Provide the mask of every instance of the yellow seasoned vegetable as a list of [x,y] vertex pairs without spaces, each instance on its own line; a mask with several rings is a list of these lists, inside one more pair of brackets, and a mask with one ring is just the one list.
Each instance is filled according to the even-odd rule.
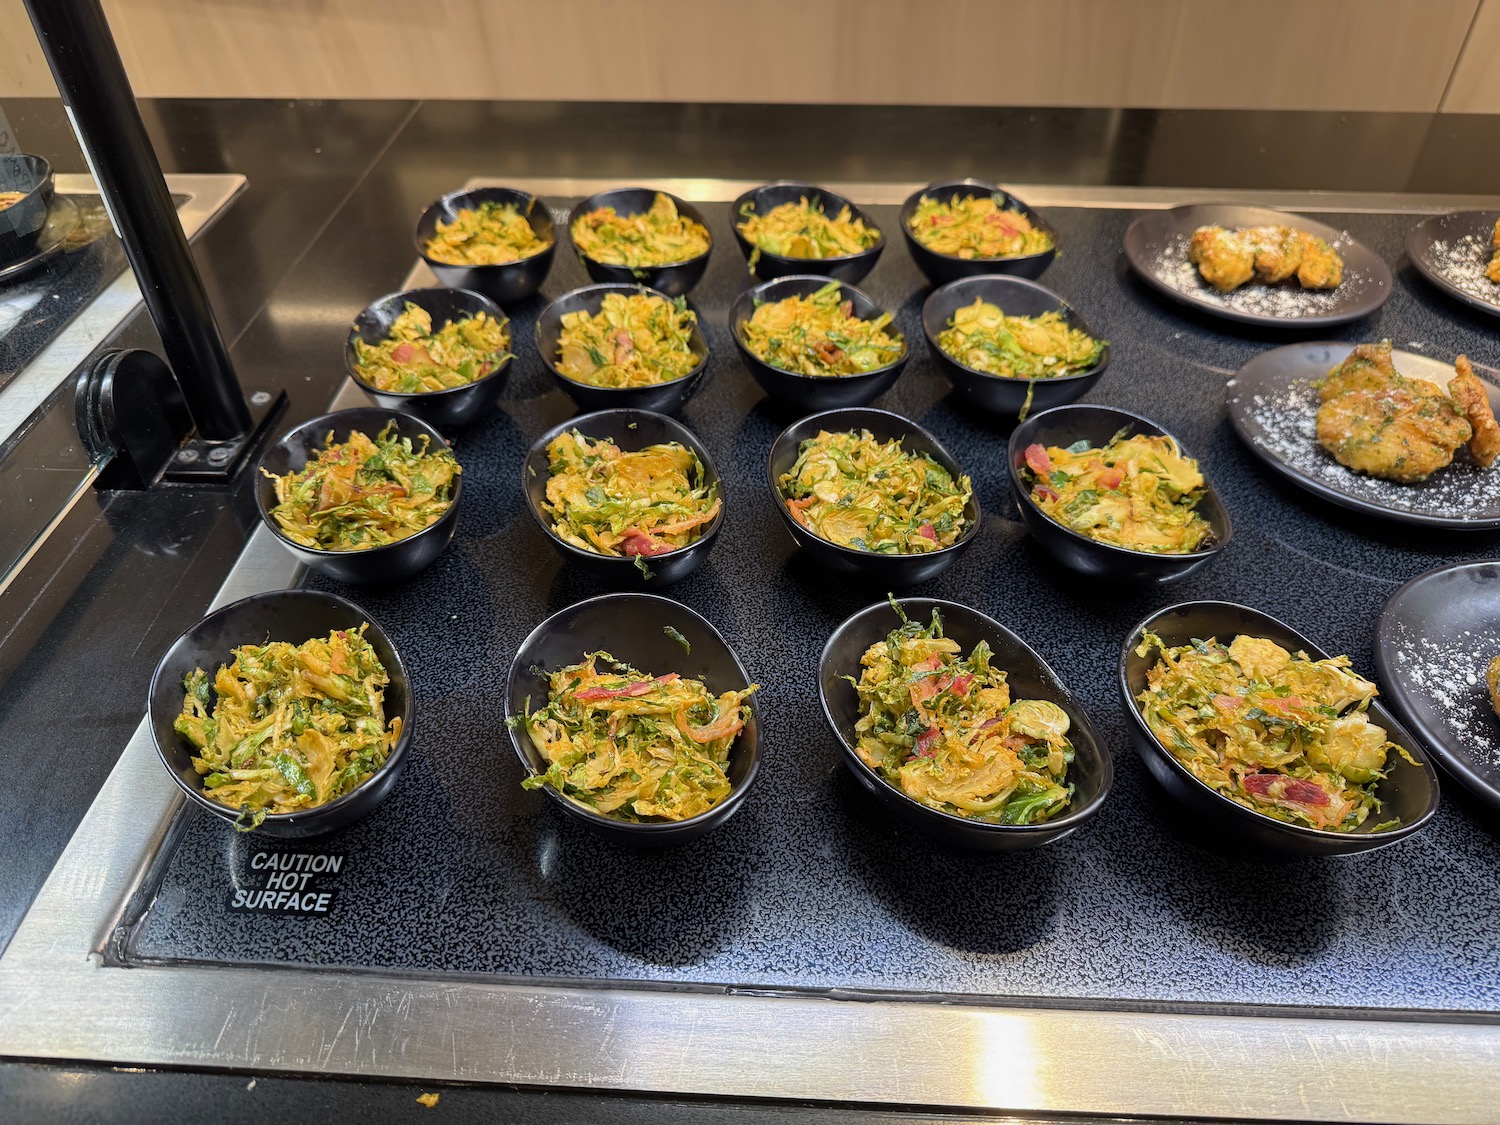
[[[753,201],[747,201],[742,207],[738,230],[755,250],[790,258],[823,259],[853,255],[873,247],[880,240],[880,232],[852,214],[851,209],[846,205],[831,219],[825,212],[820,200],[816,205],[803,196],[797,203],[783,203],[762,214],[755,210]],[[758,261],[758,253],[752,253],[750,264],[752,272]]]
[[1035,316],[1008,316],[997,306],[977,297],[973,304],[956,310],[949,326],[937,336],[938,344],[946,354],[964,366],[995,376],[1030,379],[1051,378],[1077,374],[1097,365],[1106,343],[1068,325],[1058,310]]
[[888,554],[924,553],[950,546],[960,538],[968,525],[963,512],[972,496],[972,484],[966,475],[955,482],[948,470],[926,454],[906,452],[898,438],[881,443],[868,431],[840,433],[822,432],[802,443],[797,461],[778,481],[792,518],[822,538],[845,548]]
[[602,207],[579,216],[572,222],[572,238],[579,251],[598,262],[628,267],[651,267],[686,262],[708,252],[711,246],[709,233],[703,225],[679,213],[671,196],[657,192],[649,210],[635,215],[618,215],[614,207]]
[[[1374,793],[1392,750],[1411,760],[1404,750],[1387,740],[1386,730],[1369,721],[1365,712],[1377,692],[1375,685],[1352,671],[1347,655],[1313,661],[1301,651],[1294,654],[1267,639],[1238,634],[1227,646],[1213,638],[1171,648],[1148,631],[1135,651],[1143,657],[1156,650],[1159,659],[1147,672],[1147,688],[1137,698],[1147,725],[1164,747],[1199,780],[1237,803],[1275,819],[1323,830],[1350,831],[1362,825],[1382,805]],[[1393,820],[1375,826],[1375,831],[1400,823]]]
[[852,301],[842,299],[842,286],[835,280],[811,294],[759,304],[741,330],[745,346],[755,355],[775,368],[809,376],[835,376],[866,373],[896,362],[903,349],[901,334],[887,330],[893,315],[885,311],[871,321],[854,317]]
[[1122,548],[1159,554],[1190,553],[1213,545],[1213,527],[1195,510],[1204,495],[1205,481],[1194,460],[1183,455],[1175,440],[1167,436],[1125,435],[1123,431],[1102,447],[1093,448],[1084,439],[1066,448],[1031,445],[1024,452],[1033,501],[1049,518],[1085,536]]
[[955,194],[947,202],[923,194],[907,223],[917,241],[932,251],[968,260],[1006,258],[1038,253],[1054,248],[1055,242],[1047,231],[1035,227],[1024,212],[1002,207],[1003,197],[993,195],[967,198]]
[[705,487],[703,464],[693,451],[676,442],[653,445],[626,453],[610,439],[592,439],[575,430],[558,435],[547,447],[550,474],[543,508],[553,519],[552,530],[566,542],[582,549],[609,556],[653,556],[685,547],[697,540],[723,507],[717,483]]
[[423,248],[427,257],[444,264],[473,266],[507,264],[536,255],[552,244],[551,240],[539,237],[522,211],[514,204],[486,200],[476,208],[461,208],[451,221],[437,221],[434,234]]
[[364,634],[366,624],[355,630],[339,630],[297,645],[279,641],[235,648],[232,663],[220,666],[211,682],[203,669],[196,669],[184,679],[185,699],[173,728],[199,750],[192,760],[209,799],[241,812],[237,827],[247,831],[260,825],[267,814],[289,813],[321,806],[351,792],[383,766],[402,733],[401,717],[384,718],[384,694],[390,678]]
[[857,756],[891,784],[919,803],[952,815],[999,824],[1035,824],[1049,819],[1068,808],[1074,789],[1065,776],[1074,757],[1068,714],[1050,700],[1011,700],[1005,671],[992,667],[989,644],[980,640],[967,657],[961,657],[958,643],[945,637],[937,608],[927,626],[909,620],[893,598],[902,626],[871,646],[861,657],[862,672],[856,685],[860,716],[855,726]]
[[616,388],[651,386],[679,379],[691,373],[700,361],[690,345],[696,317],[681,297],[670,299],[654,294],[609,292],[604,295],[599,313],[592,315],[582,310],[563,315],[558,347],[557,370],[567,378],[594,386]]
[[456,321],[448,321],[434,333],[430,312],[408,301],[402,314],[396,318],[386,339],[374,345],[355,337],[356,371],[360,380],[380,391],[407,394],[437,391],[462,386],[487,376],[510,356],[507,324],[482,311]]
[[731,746],[750,715],[745,702],[758,685],[712,697],[703,683],[670,673],[655,677],[618,662],[606,651],[589,653],[582,662],[549,674],[548,704],[535,712],[529,710],[518,722],[550,767],[522,781],[527,790],[549,785],[574,802],[614,819],[632,822],[681,821],[702,814],[723,801],[732,792],[727,773]]

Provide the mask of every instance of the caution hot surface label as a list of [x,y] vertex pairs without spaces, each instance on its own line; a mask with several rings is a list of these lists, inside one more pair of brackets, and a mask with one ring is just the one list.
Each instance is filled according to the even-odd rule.
[[249,856],[247,877],[230,892],[227,904],[230,911],[281,914],[327,915],[338,893],[334,886],[344,866],[345,856],[322,853],[259,850]]

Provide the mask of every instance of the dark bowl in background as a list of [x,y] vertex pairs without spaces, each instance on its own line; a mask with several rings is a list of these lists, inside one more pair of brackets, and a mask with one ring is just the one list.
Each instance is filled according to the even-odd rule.
[[[981,299],[998,306],[1007,315],[1034,316],[1059,310],[1067,324],[1097,339],[1101,338],[1072,306],[1054,292],[1026,278],[990,274],[959,279],[937,288],[925,299],[922,310],[923,329],[933,360],[952,383],[958,395],[979,408],[993,414],[1019,417],[1024,407],[1028,415],[1070,403],[1088,393],[1104,374],[1112,355],[1106,342],[1096,366],[1075,374],[1053,378],[1030,379],[992,375],[966,366],[947,354],[938,344],[939,334],[947,329],[956,311]],[[1032,400],[1027,408],[1028,391]]]
[[[742,338],[742,327],[750,320],[758,303],[770,303],[794,296],[808,296],[829,283],[829,277],[809,275],[790,275],[760,284],[739,294],[730,307],[729,329],[753,376],[771,398],[805,413],[865,405],[891,388],[903,371],[910,357],[910,346],[903,337],[901,355],[889,364],[866,373],[836,376],[810,376],[776,368],[753,354]],[[841,291],[852,304],[854,315],[865,320],[873,319],[885,312],[872,298],[851,284],[841,282]]]
[[[1138,754],[1159,784],[1195,816],[1222,829],[1225,837],[1244,847],[1246,858],[1255,858],[1257,852],[1281,855],[1325,856],[1361,853],[1395,843],[1419,831],[1436,813],[1440,794],[1438,777],[1425,752],[1378,699],[1368,708],[1369,719],[1386,730],[1388,739],[1409,751],[1416,765],[1395,754],[1387,764],[1389,772],[1375,789],[1384,806],[1353,832],[1335,832],[1284,822],[1238,804],[1198,779],[1159,742],[1148,727],[1135,697],[1145,690],[1147,670],[1158,660],[1155,652],[1140,657],[1135,651],[1145,630],[1156,634],[1170,647],[1215,637],[1227,644],[1238,633],[1268,639],[1293,652],[1302,651],[1315,660],[1329,655],[1286,623],[1253,608],[1221,601],[1196,601],[1160,609],[1137,624],[1125,637],[1119,660],[1119,685]],[[1370,828],[1394,815],[1403,822],[1397,827],[1376,832]]]
[[785,203],[797,203],[803,196],[815,205],[821,202],[824,212],[832,218],[846,206],[850,209],[852,219],[862,219],[867,227],[877,232],[880,236],[872,246],[858,253],[818,259],[786,257],[762,251],[752,272],[761,280],[771,280],[782,276],[815,274],[853,284],[861,280],[874,267],[886,244],[884,233],[868,214],[846,197],[812,184],[793,181],[775,181],[747,191],[730,204],[730,224],[737,242],[748,260],[755,248],[740,232],[739,224],[744,218],[742,207],[751,203],[753,212],[763,214]]
[[687,304],[697,318],[690,337],[690,348],[698,359],[696,366],[686,375],[670,382],[641,387],[618,388],[600,387],[578,382],[563,375],[555,366],[563,315],[583,310],[592,316],[599,313],[604,297],[611,292],[643,293],[671,300],[668,296],[639,283],[608,282],[582,287],[561,295],[542,310],[535,324],[535,340],[537,352],[555,382],[584,411],[598,411],[624,408],[669,413],[678,410],[699,387],[707,368],[709,348],[703,329],[701,315],[692,304]]
[[[417,251],[442,285],[452,288],[472,290],[489,297],[503,307],[528,300],[536,294],[549,272],[556,249],[556,233],[551,212],[543,200],[525,191],[504,187],[483,187],[448,193],[426,208],[417,221],[415,239]],[[514,204],[527,218],[538,237],[548,241],[548,245],[538,253],[511,263],[472,266],[441,263],[427,256],[425,246],[435,232],[437,221],[451,222],[460,210],[476,208],[486,201]]]
[[[990,274],[1005,274],[1034,280],[1046,270],[1057,256],[1058,234],[1041,214],[1023,201],[991,183],[974,179],[963,179],[930,184],[914,193],[903,203],[899,216],[900,226],[913,260],[932,284],[940,285],[965,277]],[[909,222],[924,195],[945,202],[957,197],[963,199],[996,197],[1003,209],[1020,211],[1035,227],[1051,235],[1053,248],[1036,253],[1006,257],[968,259],[931,250],[915,238]]]
[[825,718],[840,743],[846,764],[860,785],[880,801],[897,820],[947,845],[988,851],[1019,850],[1045,844],[1071,833],[1100,810],[1113,782],[1113,764],[1107,749],[1099,742],[1083,708],[1041,656],[1014,633],[986,615],[958,603],[928,598],[900,599],[907,618],[926,624],[935,608],[939,610],[945,635],[959,643],[964,656],[982,639],[993,649],[993,666],[1006,672],[1013,699],[1050,700],[1068,713],[1075,758],[1065,779],[1076,788],[1068,810],[1048,821],[1031,825],[1004,825],[968,819],[926,806],[907,796],[859,758],[854,728],[859,716],[857,690],[843,677],[860,675],[862,653],[900,626],[900,619],[888,601],[875,603],[851,616],[836,629],[824,647],[818,669],[818,691]]
[[[640,283],[669,296],[681,296],[690,291],[701,279],[707,267],[712,250],[712,235],[709,231],[710,247],[704,253],[681,262],[652,266],[633,267],[604,263],[590,257],[574,244],[574,249],[590,278],[596,282]],[[646,188],[624,187],[597,193],[580,202],[570,212],[568,228],[571,241],[574,222],[581,216],[603,207],[613,207],[618,215],[627,216],[642,214],[650,209],[657,194],[665,195],[673,201],[679,213],[709,230],[709,223],[698,209],[675,195]]]
[[[547,431],[529,449],[523,461],[521,482],[529,511],[560,555],[586,572],[607,581],[634,586],[646,583],[655,588],[675,583],[693,572],[706,558],[724,522],[727,505],[719,475],[706,447],[688,427],[660,413],[630,409],[615,409],[575,417]],[[721,512],[707,524],[698,539],[680,549],[646,558],[646,564],[653,577],[646,578],[632,557],[615,557],[595,553],[565,542],[552,531],[550,518],[542,509],[549,477],[547,445],[561,434],[576,429],[588,438],[610,438],[626,453],[652,445],[674,441],[695,451],[703,466],[705,486],[720,483]]]
[[417,573],[441,556],[455,534],[463,489],[462,473],[457,479],[451,504],[440,518],[416,534],[396,542],[359,551],[337,551],[305,547],[290,540],[280,530],[270,510],[276,506],[274,483],[265,473],[281,476],[304,469],[313,451],[323,448],[330,430],[336,443],[344,442],[355,429],[374,439],[391,419],[397,423],[397,433],[419,447],[423,434],[430,438],[430,451],[449,445],[442,435],[430,424],[410,414],[374,407],[347,409],[316,417],[293,429],[265,450],[255,476],[256,500],[261,519],[282,546],[306,566],[350,584],[375,584],[399,581]]
[[[712,695],[748,687],[751,681],[735,652],[707,620],[674,600],[641,593],[613,593],[576,603],[545,619],[517,648],[506,683],[506,718],[512,744],[526,774],[542,773],[549,765],[523,730],[508,723],[526,713],[528,697],[534,711],[548,700],[548,682],[544,674],[578,662],[588,653],[602,649],[642,672],[658,676],[671,671],[702,682]],[[566,815],[613,843],[641,847],[663,847],[687,843],[723,824],[739,809],[748,794],[759,770],[759,713],[755,695],[746,702],[751,715],[731,746],[728,773],[732,791],[723,801],[706,812],[685,821],[634,823],[613,819],[575,802],[548,785],[541,789]],[[691,653],[663,630],[672,626],[689,644]]]
[[184,632],[163,654],[152,677],[148,699],[148,715],[156,748],[167,770],[190,801],[224,822],[234,823],[240,812],[208,799],[191,761],[196,748],[172,728],[184,702],[183,678],[198,667],[212,675],[218,667],[231,661],[234,647],[280,640],[298,644],[338,629],[354,629],[367,622],[366,635],[390,678],[383,697],[387,721],[400,716],[403,728],[384,765],[356,789],[326,804],[302,811],[267,815],[255,833],[284,838],[309,837],[342,828],[364,817],[387,797],[404,768],[413,728],[414,700],[404,663],[380,625],[360,607],[335,594],[305,590],[280,590],[256,594],[212,612]]
[[374,345],[384,342],[408,301],[424,309],[432,316],[434,333],[450,322],[467,319],[482,311],[504,324],[509,320],[499,306],[482,294],[462,289],[422,288],[388,294],[375,301],[356,317],[346,342],[344,353],[346,369],[355,383],[382,409],[409,413],[442,430],[466,427],[494,407],[504,389],[512,356],[502,360],[490,373],[468,384],[443,390],[411,393],[381,391],[364,382],[358,374],[355,340]]
[[39,235],[45,225],[54,194],[53,172],[49,162],[40,156],[22,153],[0,154],[0,192],[25,192],[24,197],[0,212],[0,267],[20,261],[32,254]]
[[956,481],[963,473],[953,457],[930,432],[898,414],[866,407],[830,411],[808,416],[789,426],[774,442],[767,460],[768,483],[778,511],[794,541],[821,565],[885,588],[909,586],[929,580],[947,569],[977,536],[982,518],[976,489],[964,509],[966,527],[960,537],[950,546],[920,554],[888,555],[842,547],[816,535],[793,519],[778,481],[796,462],[802,442],[824,430],[832,433],[867,430],[880,442],[899,438],[905,451],[926,453],[948,470]]
[[[1205,492],[1196,509],[1213,529],[1213,545],[1189,553],[1163,554],[1128,549],[1096,540],[1053,521],[1033,500],[1023,472],[1025,450],[1031,445],[1066,447],[1083,438],[1096,447],[1106,444],[1116,433],[1127,430],[1127,435],[1172,436],[1154,422],[1136,413],[1105,406],[1078,404],[1047,410],[1018,425],[1010,437],[1007,458],[1010,484],[1024,524],[1049,555],[1068,568],[1091,578],[1125,582],[1168,582],[1197,572],[1228,546],[1233,534],[1231,518],[1205,471]],[[1192,453],[1178,442],[1185,456]]]

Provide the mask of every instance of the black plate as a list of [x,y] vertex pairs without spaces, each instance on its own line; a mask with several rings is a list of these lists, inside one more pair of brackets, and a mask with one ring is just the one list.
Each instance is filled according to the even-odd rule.
[[1495,811],[1500,813],[1500,722],[1490,702],[1485,676],[1487,665],[1500,651],[1500,562],[1480,562],[1437,568],[1411,579],[1387,600],[1376,627],[1375,668],[1385,698],[1447,772]]
[[1085,711],[1042,657],[1020,637],[993,619],[959,603],[927,598],[901,599],[902,609],[912,621],[928,622],[934,608],[939,610],[945,635],[959,643],[966,656],[980,640],[987,641],[994,653],[993,666],[1004,670],[1014,699],[1044,699],[1060,706],[1072,722],[1068,734],[1076,752],[1066,780],[1076,787],[1071,806],[1063,815],[1036,825],[1003,825],[967,819],[921,804],[894,787],[861,760],[856,752],[854,728],[859,716],[857,692],[844,676],[859,676],[861,655],[901,624],[889,602],[874,603],[845,620],[830,637],[819,660],[819,696],[825,718],[840,743],[846,764],[860,784],[901,821],[943,843],[980,850],[1019,850],[1049,843],[1070,833],[1100,810],[1113,782],[1111,755],[1098,741]]
[[[965,277],[988,274],[1011,275],[1034,280],[1040,276],[1056,258],[1060,242],[1056,231],[1038,211],[996,185],[975,178],[932,183],[914,193],[904,202],[899,214],[899,223],[914,262],[933,285],[940,285]],[[946,201],[956,197],[963,199],[995,197],[1001,209],[1021,211],[1039,229],[1052,236],[1053,248],[1036,253],[997,258],[964,258],[931,250],[915,238],[910,226],[910,220],[924,195]]]
[[[696,257],[683,261],[652,266],[632,267],[601,262],[589,257],[573,242],[575,253],[594,282],[637,282],[670,296],[684,295],[702,279],[712,252],[711,232],[709,248]],[[618,215],[631,216],[642,214],[650,209],[657,194],[667,195],[674,203],[680,215],[692,220],[709,230],[708,221],[696,207],[672,194],[646,188],[623,187],[597,193],[580,202],[570,212],[567,226],[571,242],[574,222],[581,216],[604,207],[613,207]]]
[[337,629],[354,629],[367,622],[366,636],[390,677],[383,697],[387,719],[401,717],[402,731],[385,764],[361,785],[334,801],[303,811],[268,815],[255,832],[270,836],[294,838],[313,836],[347,826],[366,815],[388,795],[404,768],[413,730],[414,701],[405,667],[392,642],[372,616],[352,602],[331,593],[305,590],[279,590],[257,594],[212,612],[183,633],[162,656],[152,677],[148,699],[148,715],[157,752],[169,773],[193,803],[226,823],[237,820],[237,811],[206,798],[192,760],[195,748],[172,728],[183,706],[183,678],[198,667],[213,675],[220,664],[230,663],[233,648],[277,639],[299,644]]
[[[574,417],[545,432],[529,449],[523,461],[521,481],[529,511],[557,550],[580,568],[604,580],[634,586],[645,584],[655,588],[677,582],[693,572],[707,557],[725,519],[727,503],[720,477],[707,448],[689,428],[663,414],[635,409],[615,409]],[[553,532],[550,519],[542,510],[549,473],[547,446],[562,433],[576,429],[586,437],[611,439],[626,452],[656,444],[676,442],[693,450],[702,462],[704,487],[719,483],[721,508],[696,540],[679,549],[650,557],[645,561],[651,576],[646,578],[633,557],[604,556],[567,543]]]
[[[1124,246],[1130,265],[1144,281],[1170,298],[1232,321],[1270,327],[1335,325],[1355,320],[1375,312],[1392,295],[1392,272],[1382,259],[1340,230],[1301,215],[1255,206],[1227,204],[1195,204],[1143,214],[1127,230]],[[1207,224],[1232,228],[1263,225],[1287,225],[1327,240],[1344,259],[1344,282],[1333,291],[1308,291],[1294,285],[1267,286],[1253,281],[1228,294],[1220,293],[1203,281],[1187,258],[1187,243],[1194,230]],[[1280,294],[1302,308],[1277,311],[1274,303]]]
[[[1384,807],[1352,832],[1334,832],[1281,821],[1234,802],[1197,778],[1159,743],[1148,727],[1135,698],[1146,688],[1146,672],[1158,660],[1155,652],[1140,657],[1135,650],[1145,629],[1157,634],[1169,648],[1214,636],[1226,643],[1239,633],[1271,640],[1292,652],[1301,651],[1318,660],[1329,655],[1286,623],[1250,607],[1219,601],[1196,601],[1168,607],[1150,615],[1127,633],[1120,653],[1118,673],[1122,702],[1131,717],[1131,733],[1143,762],[1162,787],[1207,824],[1243,845],[1246,858],[1272,852],[1299,855],[1342,855],[1370,851],[1406,838],[1423,828],[1437,811],[1440,794],[1438,776],[1418,743],[1377,699],[1367,710],[1371,721],[1386,729],[1388,740],[1408,750],[1416,765],[1395,754],[1387,763],[1388,773],[1375,790]],[[1401,825],[1375,833],[1371,827],[1392,816],[1400,817]]]
[[847,206],[853,219],[862,219],[867,227],[880,235],[873,245],[857,253],[819,259],[786,257],[762,251],[752,272],[763,281],[791,275],[816,274],[853,284],[863,279],[875,265],[886,245],[886,239],[878,224],[854,202],[846,197],[812,184],[793,181],[775,181],[747,191],[730,204],[730,221],[736,241],[748,260],[755,249],[740,233],[739,224],[743,219],[742,208],[748,203],[756,213],[765,213],[778,206],[805,197],[813,204],[821,203],[825,213],[835,216]]
[[[1205,566],[1230,543],[1233,532],[1229,515],[1200,462],[1205,481],[1204,494],[1196,510],[1212,527],[1215,539],[1211,546],[1194,552],[1169,554],[1132,550],[1095,540],[1055,521],[1037,506],[1022,472],[1026,448],[1034,443],[1047,447],[1066,447],[1083,438],[1096,448],[1107,444],[1117,433],[1172,436],[1158,424],[1138,414],[1102,405],[1076,404],[1043,412],[1020,424],[1009,439],[1007,463],[1012,490],[1024,523],[1043,548],[1063,565],[1092,578],[1112,581],[1165,582],[1188,576]],[[1190,450],[1178,443],[1185,456],[1191,456]]]
[[[1244,366],[1227,384],[1227,407],[1234,429],[1256,455],[1291,482],[1338,505],[1407,524],[1473,530],[1500,528],[1500,467],[1482,470],[1460,449],[1453,463],[1418,484],[1399,484],[1362,475],[1345,468],[1317,444],[1314,427],[1319,398],[1310,385],[1347,357],[1354,345],[1349,342],[1322,342],[1289,345],[1267,351]],[[1454,371],[1451,364],[1399,349],[1393,353],[1397,372],[1445,384]],[[1494,408],[1500,412],[1500,387],[1495,386],[1495,372],[1476,366]]]
[[1431,216],[1409,231],[1405,244],[1406,252],[1414,267],[1430,282],[1469,306],[1494,315],[1500,315],[1500,285],[1485,277],[1485,269],[1494,254],[1494,230],[1499,211],[1460,211]]
[[47,212],[46,220],[30,249],[23,257],[0,267],[0,283],[23,275],[51,260],[64,250],[67,240],[82,222],[82,211],[76,201],[69,196],[55,195]]
[[[519,646],[511,664],[506,687],[506,716],[512,745],[527,775],[543,772],[547,765],[522,728],[508,725],[510,719],[525,714],[528,697],[534,710],[545,703],[549,690],[545,673],[579,662],[588,652],[602,649],[643,672],[660,675],[670,672],[701,681],[713,695],[748,687],[751,679],[732,648],[707,620],[676,601],[642,593],[616,593],[581,601],[545,619]],[[741,807],[759,771],[759,713],[755,694],[747,702],[751,715],[731,746],[728,774],[732,792],[709,811],[681,822],[632,823],[613,819],[569,799],[549,785],[541,791],[568,815],[590,830],[616,843],[642,847],[661,847],[688,843],[724,823]],[[688,644],[690,652],[663,630],[672,626]]]

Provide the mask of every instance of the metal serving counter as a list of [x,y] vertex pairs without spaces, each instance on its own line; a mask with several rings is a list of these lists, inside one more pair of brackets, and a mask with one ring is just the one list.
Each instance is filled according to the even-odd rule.
[[[1448,786],[1439,818],[1412,841],[1363,857],[1278,863],[1223,851],[1204,826],[1183,823],[1131,751],[1113,669],[1128,626],[1156,606],[1215,596],[1268,609],[1368,671],[1376,613],[1398,583],[1433,565],[1494,555],[1500,535],[1404,529],[1333,509],[1285,485],[1238,442],[1224,417],[1224,381],[1263,348],[1308,334],[1269,333],[1208,319],[1163,301],[1128,274],[1119,246],[1136,209],[1192,201],[1194,194],[1017,188],[1058,227],[1064,253],[1043,278],[1112,342],[1116,358],[1091,398],[1154,417],[1195,449],[1236,520],[1235,542],[1211,568],[1166,589],[1103,589],[1056,570],[1022,529],[1006,489],[1003,434],[953,402],[924,350],[918,314],[927,287],[898,243],[861,286],[896,315],[915,357],[895,389],[878,402],[934,430],[972,476],[986,516],[977,544],[946,574],[916,591],[973,605],[1033,642],[1084,702],[1117,767],[1116,787],[1096,822],[1031,854],[977,856],[948,851],[893,826],[848,778],[817,703],[813,672],[824,639],[849,613],[885,595],[824,574],[792,550],[764,488],[765,452],[786,421],[745,372],[724,324],[730,299],[748,282],[723,206],[739,185],[705,181],[661,185],[712,205],[716,254],[693,298],[714,351],[707,382],[682,415],[713,453],[725,481],[727,527],[704,568],[667,592],[713,620],[763,687],[764,768],[744,810],[719,832],[674,853],[621,852],[579,831],[538,795],[523,793],[499,698],[511,651],[543,616],[600,589],[557,559],[523,507],[519,458],[536,435],[575,412],[550,382],[530,340],[537,306],[510,309],[517,358],[498,413],[454,443],[468,483],[456,544],[420,578],[391,589],[340,589],[379,619],[409,663],[418,705],[411,765],[388,802],[349,831],[296,845],[237,835],[182,804],[141,727],[0,962],[0,1053],[136,1063],[1027,1112],[1309,1120],[1482,1121],[1500,1106],[1500,963],[1495,960],[1500,867],[1495,828]],[[1407,349],[1493,361],[1494,322],[1453,303],[1405,270],[1381,312],[1329,338],[1391,338]],[[1463,205],[1458,200],[1319,196],[1315,208],[1392,263],[1417,212]],[[218,602],[305,579],[263,530],[255,534]],[[246,912],[236,892],[283,888],[282,867],[298,873],[298,907]],[[889,231],[905,187],[849,188]],[[552,297],[586,280],[565,249],[544,291]],[[559,206],[604,184],[523,183]],[[1233,198],[1308,207],[1309,199],[1242,193]]]

